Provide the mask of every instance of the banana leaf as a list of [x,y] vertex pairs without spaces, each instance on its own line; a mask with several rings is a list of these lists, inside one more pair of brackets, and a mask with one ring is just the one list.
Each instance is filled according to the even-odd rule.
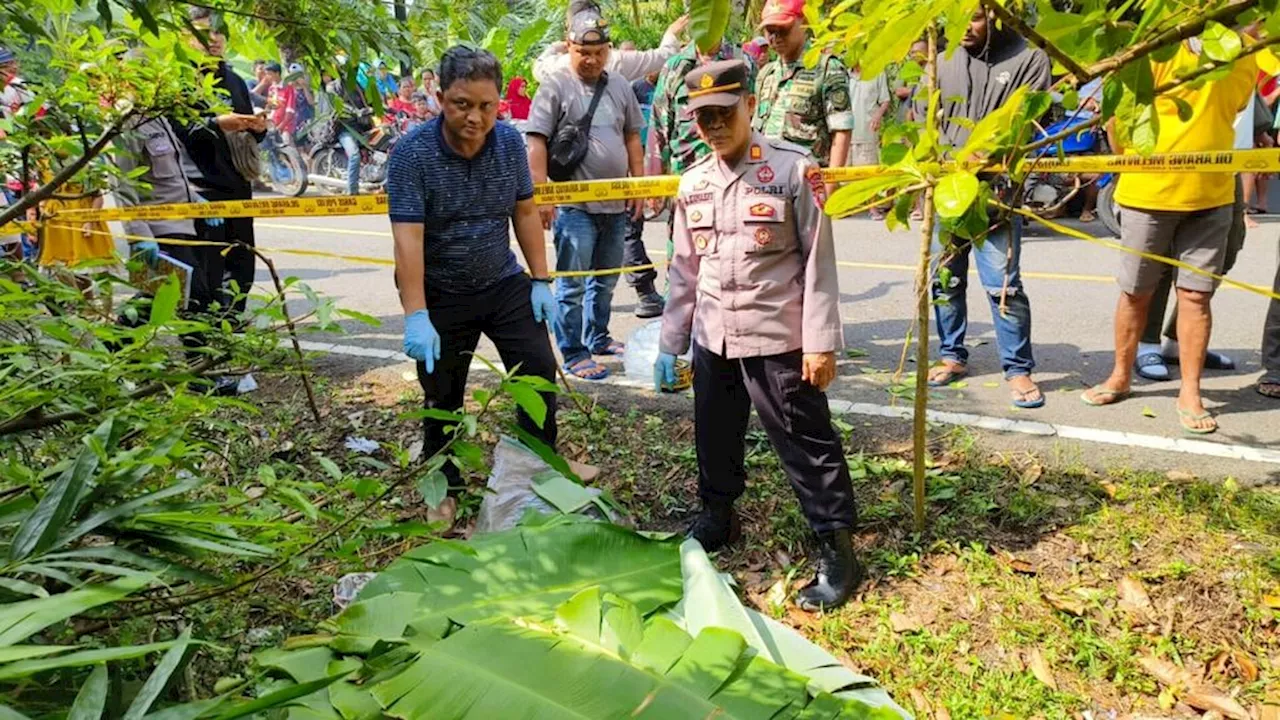
[[[523,718],[652,718],[664,720],[716,718],[796,718],[817,700],[807,692],[807,678],[772,663],[751,650],[741,635],[725,628],[706,628],[693,638],[665,617],[654,617],[643,630],[626,629],[640,618],[639,608],[618,597],[590,587],[576,595],[559,611],[557,624],[494,621],[471,624],[426,647],[407,671],[373,688],[373,695],[391,717],[457,720],[502,717],[519,707]],[[857,701],[838,700],[824,693],[813,717],[877,717],[873,711]]]
[[733,589],[731,576],[717,572],[697,540],[686,540],[681,547],[682,573],[684,580],[684,592],[680,603],[663,614],[689,633],[696,634],[709,627],[722,627],[738,631],[756,652],[773,662],[808,677],[810,691],[831,693],[842,699],[853,700],[884,711],[884,717],[910,720],[912,716],[902,708],[871,678],[848,669],[840,661],[793,629],[741,603]]
[[[586,587],[597,586],[627,598],[645,614],[676,602],[681,594],[679,545],[677,540],[655,540],[615,525],[566,516],[560,520],[536,527],[523,527],[473,538],[469,543],[433,543],[416,548],[392,564],[359,593],[361,602],[392,593],[418,593],[418,620],[429,625],[444,618],[463,625],[486,619],[524,617],[549,619],[557,606]],[[367,613],[357,602],[338,618],[340,628],[349,615]]]

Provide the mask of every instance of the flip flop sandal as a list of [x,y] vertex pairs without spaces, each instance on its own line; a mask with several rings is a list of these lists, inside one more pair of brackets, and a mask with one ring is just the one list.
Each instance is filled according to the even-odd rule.
[[943,387],[948,385],[967,376],[967,368],[962,367],[960,368],[950,365],[938,365],[934,368],[944,367],[947,368],[946,373],[936,378],[928,378],[928,385],[931,387]]
[[[1080,397],[1084,404],[1094,407],[1100,407],[1117,403],[1128,398],[1131,394],[1131,391],[1117,391],[1111,390],[1101,385],[1097,385],[1084,392]],[[1105,401],[1099,402],[1097,398],[1109,398]]]
[[1167,381],[1171,379],[1171,374],[1165,358],[1158,352],[1150,352],[1138,355],[1135,360],[1134,367],[1136,373],[1143,378],[1154,381]]
[[580,379],[591,381],[597,381],[602,380],[608,377],[610,373],[609,369],[597,363],[590,358],[585,358],[570,365],[566,365],[565,369],[576,377]]
[[625,344],[615,340],[611,340],[606,346],[598,350],[593,350],[593,355],[612,356],[621,356],[625,354]]
[[1082,211],[1079,217],[1079,221],[1088,223],[1096,221],[1097,217],[1096,213],[1089,211]]
[[1264,381],[1260,381],[1254,386],[1257,393],[1266,397],[1274,399],[1280,399],[1280,382]]
[[1212,419],[1212,415],[1207,411],[1200,413],[1195,413],[1179,409],[1177,411],[1183,431],[1189,434],[1198,435],[1204,435],[1214,433],[1218,428],[1216,421],[1209,427],[1197,427],[1188,423],[1201,421],[1207,419]]
[[[1042,392],[1037,386],[1027,390],[1010,389],[1013,399],[1012,404],[1016,407],[1023,409],[1036,409],[1044,406],[1046,401]],[[1036,399],[1028,399],[1034,395]]]
[[1206,354],[1204,368],[1212,370],[1234,370],[1236,366],[1234,359],[1220,352],[1209,350]]
[[[1206,351],[1204,369],[1215,370],[1234,370],[1236,366],[1234,359],[1223,353],[1211,350]],[[1166,363],[1170,365],[1176,365],[1180,364],[1179,358],[1175,357],[1165,358]]]

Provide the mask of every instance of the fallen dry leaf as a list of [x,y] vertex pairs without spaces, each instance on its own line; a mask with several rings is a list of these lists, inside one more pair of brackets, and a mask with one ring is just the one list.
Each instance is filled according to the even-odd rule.
[[918,715],[925,716],[929,714],[931,710],[931,705],[922,691],[917,688],[911,688],[909,692],[910,697]]
[[1154,609],[1149,596],[1141,581],[1131,576],[1124,576],[1118,583],[1118,588],[1120,599],[1120,607],[1136,621],[1143,623],[1148,623],[1153,621],[1155,617]]
[[766,594],[766,602],[773,607],[782,607],[786,605],[787,590],[787,586],[784,579],[779,579],[770,587]]
[[938,707],[935,711],[933,716],[935,720],[952,720],[948,710],[944,707]]
[[1263,607],[1280,610],[1280,595],[1267,595],[1262,598]]
[[1220,713],[1224,716],[1236,720],[1251,720],[1249,713],[1238,702],[1215,689],[1207,686],[1200,686],[1193,689],[1184,696],[1183,700],[1190,706],[1203,711],[1215,711]]
[[1022,470],[1021,477],[1023,483],[1029,485],[1034,484],[1043,474],[1044,470],[1043,466],[1038,463],[1033,463]]
[[1255,682],[1259,676],[1259,671],[1257,665],[1247,653],[1242,650],[1236,649],[1232,651],[1231,656],[1238,671],[1242,679],[1249,683]]
[[1029,668],[1034,676],[1051,689],[1056,691],[1058,687],[1053,673],[1047,662],[1038,648],[1033,648],[1028,654],[1027,660]]
[[1226,674],[1227,666],[1230,656],[1226,651],[1220,651],[1206,663],[1205,675],[1208,677],[1221,676]]
[[1013,572],[1024,574],[1033,575],[1037,572],[1035,566],[1030,562],[1024,559],[1017,557],[1010,553],[1004,552],[1001,557],[1004,562]]
[[572,471],[579,476],[583,483],[589,483],[597,479],[601,472],[599,468],[595,466],[573,460],[566,460],[567,463]]
[[1046,603],[1058,611],[1077,617],[1081,617],[1085,615],[1087,607],[1083,599],[1075,596],[1067,595],[1058,595],[1046,593],[1042,596]]
[[1195,683],[1195,677],[1188,671],[1162,659],[1151,656],[1140,657],[1138,663],[1149,673],[1165,685],[1173,687],[1179,686],[1189,687]]
[[924,627],[924,623],[920,618],[900,612],[893,612],[890,616],[890,623],[894,632],[900,634],[910,632],[921,631]]
[[1197,476],[1192,473],[1180,470],[1171,470],[1165,473],[1165,478],[1173,482],[1188,482],[1196,480]]
[[1280,720],[1280,705],[1263,705],[1259,707],[1258,720]]
[[1116,498],[1118,490],[1118,486],[1113,483],[1107,482],[1100,482],[1100,486],[1112,501]]

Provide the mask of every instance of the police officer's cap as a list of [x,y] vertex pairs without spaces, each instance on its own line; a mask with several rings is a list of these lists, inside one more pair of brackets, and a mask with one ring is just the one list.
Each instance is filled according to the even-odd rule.
[[735,59],[707,63],[692,70],[685,77],[685,83],[689,93],[688,111],[692,112],[700,108],[710,106],[727,107],[736,105],[742,96],[749,93],[747,65],[743,60]]

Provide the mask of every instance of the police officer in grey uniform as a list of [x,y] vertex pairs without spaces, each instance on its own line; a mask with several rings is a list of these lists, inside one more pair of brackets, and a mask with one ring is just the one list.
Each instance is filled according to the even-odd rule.
[[856,510],[849,473],[824,392],[836,373],[835,352],[843,345],[836,263],[830,219],[822,213],[824,186],[819,168],[805,149],[785,141],[768,139],[750,127],[756,101],[747,80],[747,66],[739,59],[705,64],[686,75],[690,112],[695,113],[699,132],[714,151],[683,173],[674,213],[674,255],[669,270],[670,289],[664,316],[654,382],[660,387],[675,384],[675,357],[692,348],[696,439],[702,509],[688,531],[710,552],[736,540],[741,531],[733,504],[745,489],[745,432],[753,405],[819,541],[818,576],[798,595],[798,605],[810,611],[844,604],[862,580],[862,570],[853,553],[851,539]]

